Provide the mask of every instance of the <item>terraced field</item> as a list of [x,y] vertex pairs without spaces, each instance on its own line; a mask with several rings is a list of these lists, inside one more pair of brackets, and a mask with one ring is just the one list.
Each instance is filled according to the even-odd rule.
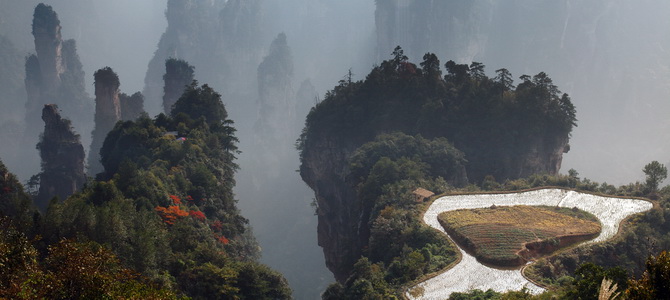
[[496,266],[507,267],[521,266],[529,260],[544,256],[564,247],[593,238],[600,232],[601,226],[595,217],[582,211],[556,207],[512,206],[457,210],[441,213],[438,218],[443,227],[450,236],[458,242],[460,246],[474,255],[479,261]]
[[[526,192],[503,194],[454,195],[442,197],[434,201],[423,215],[424,222],[435,229],[446,233],[440,224],[437,217],[440,213],[453,210],[481,208],[493,206],[538,205],[555,206],[571,208],[575,207],[593,214],[600,220],[602,228],[601,233],[594,239],[585,243],[599,242],[612,238],[618,231],[620,222],[630,215],[652,209],[652,203],[643,200],[606,197],[558,189],[541,189]],[[491,289],[502,292],[510,290],[519,290],[526,286],[531,293],[540,293],[543,289],[535,285],[524,278],[519,270],[504,270],[488,267],[478,262],[475,258],[459,248],[463,259],[453,267],[434,277],[420,283],[407,290],[406,295],[409,299],[447,299],[452,292],[462,292],[474,289],[486,290]]]

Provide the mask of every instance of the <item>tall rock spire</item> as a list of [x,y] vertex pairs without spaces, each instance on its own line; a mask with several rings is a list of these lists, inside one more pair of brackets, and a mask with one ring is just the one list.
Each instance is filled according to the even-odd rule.
[[51,198],[57,196],[62,200],[74,193],[82,187],[85,182],[86,178],[84,171],[84,160],[85,156],[84,149],[80,142],[80,137],[74,131],[69,120],[61,118],[57,106],[53,104],[44,105],[42,112],[42,119],[45,123],[44,132],[40,141],[37,145],[42,162],[42,171],[40,174],[40,186],[38,195],[36,201],[37,206],[43,211],[45,211]]
[[170,58],[165,61],[165,74],[163,77],[164,83],[163,108],[165,113],[169,115],[173,106],[183,93],[185,88],[194,80],[194,67],[190,65],[184,60]]
[[105,67],[94,72],[95,86],[95,101],[96,105],[95,116],[95,128],[92,133],[92,138],[91,149],[89,153],[89,165],[88,172],[93,175],[103,171],[103,168],[100,162],[100,157],[99,152],[104,142],[105,137],[114,126],[117,121],[121,120],[121,108],[119,94],[119,90],[120,82],[117,74],[109,67]]
[[60,75],[64,73],[65,69],[62,57],[63,40],[61,34],[61,28],[57,13],[49,6],[41,3],[34,9],[32,28],[35,44],[35,49],[40,62],[43,83],[48,92],[53,92],[60,84]]
[[286,35],[282,33],[275,38],[270,47],[269,54],[258,67],[258,118],[254,127],[255,141],[263,151],[266,162],[266,171],[275,177],[279,172],[280,164],[294,148],[291,142],[298,133],[294,130],[293,122],[295,111],[295,94],[292,87],[293,73],[293,64],[291,51],[287,43]]
[[[45,104],[54,104],[58,105],[62,115],[72,119],[73,126],[80,131],[91,131],[93,120],[93,109],[92,102],[85,90],[83,67],[76,52],[76,44],[74,40],[63,40],[61,34],[61,25],[57,14],[50,6],[41,3],[35,7],[33,16],[32,29],[36,54],[29,55],[25,63],[25,85],[27,100],[25,104],[25,128],[23,132],[22,147],[31,147],[37,143],[41,128],[40,115]],[[35,152],[25,151],[18,155],[22,161],[27,162],[24,168],[32,173],[37,171],[38,165],[32,163],[37,161]],[[90,142],[86,136],[83,141],[86,145]]]

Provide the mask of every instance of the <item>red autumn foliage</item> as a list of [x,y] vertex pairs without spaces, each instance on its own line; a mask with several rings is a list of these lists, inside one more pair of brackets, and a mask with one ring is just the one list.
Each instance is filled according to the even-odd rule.
[[199,211],[191,210],[190,212],[189,210],[189,215],[200,221],[205,221],[206,217],[203,212]]
[[165,207],[157,206],[155,209],[161,217],[166,224],[173,225],[178,218],[187,216],[190,214],[189,213],[183,210],[178,206],[174,205],[176,206],[170,206],[166,208]]
[[188,195],[186,198],[186,200],[190,203],[194,203],[195,200],[194,199],[192,196]]
[[221,231],[223,227],[223,223],[221,221],[217,220],[210,225],[210,228],[214,231],[220,232]]
[[221,235],[222,236],[217,236],[217,240],[225,245],[226,245],[230,242],[229,241],[225,236]]
[[182,204],[181,199],[177,196],[173,195],[169,195],[169,196],[173,201],[176,205],[180,205]]

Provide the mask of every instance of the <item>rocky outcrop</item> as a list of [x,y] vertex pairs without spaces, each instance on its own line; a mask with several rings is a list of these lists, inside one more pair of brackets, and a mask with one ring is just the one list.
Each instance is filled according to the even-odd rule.
[[345,179],[348,169],[344,163],[355,149],[351,147],[343,147],[344,143],[325,137],[312,147],[313,151],[306,152],[300,170],[301,176],[307,185],[314,191],[316,200],[318,204],[318,225],[317,229],[318,243],[323,249],[327,267],[339,282],[344,282],[348,277],[352,267],[361,254],[362,247],[366,242],[358,235],[362,228],[360,217],[361,211],[358,204],[356,191],[352,186],[348,185]]
[[[375,196],[365,195],[363,180],[373,166],[354,174],[350,169],[361,167],[357,163],[350,161],[352,153],[364,145],[376,139],[382,134],[398,132],[426,137],[430,140],[444,139],[468,160],[459,167],[446,168],[441,164],[457,160],[435,158],[435,153],[449,153],[446,146],[435,152],[420,153],[421,147],[412,148],[405,157],[426,157],[424,163],[430,167],[442,170],[443,174],[431,173],[432,178],[441,177],[455,187],[469,183],[479,184],[490,174],[500,181],[516,179],[534,174],[557,174],[572,129],[576,121],[574,107],[567,95],[561,96],[546,74],[541,73],[519,85],[504,95],[511,100],[501,101],[498,84],[483,75],[469,75],[469,65],[457,65],[452,61],[447,63],[448,74],[442,79],[430,65],[440,65],[436,58],[426,57],[421,64],[425,69],[417,70],[415,65],[409,63],[401,48],[396,48],[393,60],[384,61],[372,70],[365,80],[359,82],[343,79],[310,113],[298,145],[301,150],[301,177],[314,190],[318,205],[319,227],[319,243],[324,249],[327,265],[342,283],[368,243],[370,227],[369,213],[376,200]],[[390,153],[404,147],[408,141],[391,141],[382,141],[390,147],[375,150],[380,155],[390,159]],[[379,186],[393,182],[392,177],[377,178]]]
[[164,84],[163,93],[163,109],[165,113],[169,115],[172,109],[172,107],[182,95],[186,86],[190,85],[194,79],[194,67],[190,65],[186,61],[173,58],[171,58],[165,61],[165,74],[163,77]]
[[[61,28],[57,13],[49,5],[39,4],[34,11],[32,27],[36,54],[29,55],[25,63],[25,85],[27,100],[25,104],[26,112],[24,138],[24,147],[35,145],[41,128],[40,116],[44,105],[52,103],[58,105],[63,115],[72,118],[73,126],[81,130],[87,131],[92,128],[93,108],[90,99],[85,90],[83,68],[76,51],[76,44],[74,40],[63,40],[61,34]],[[29,152],[24,152],[22,159],[28,161],[36,161]]]
[[[147,110],[151,112],[166,111],[160,107],[164,84],[162,77],[165,73],[165,61],[172,58],[188,61],[198,72],[198,79],[220,90],[242,93],[255,90],[255,68],[261,61],[264,50],[262,46],[266,39],[264,35],[263,0],[233,0],[195,1],[169,0],[167,4],[166,16],[168,25],[158,44],[158,48],[148,66],[143,93],[147,101]],[[236,103],[242,105],[253,105],[252,101]],[[247,99],[248,95],[241,97],[237,94],[235,99]]]
[[516,169],[515,177],[522,178],[535,174],[540,174],[544,173],[549,174],[558,174],[562,163],[563,154],[568,152],[570,150],[569,137],[565,136],[557,136],[544,139],[539,138],[533,141],[525,154],[521,156]]
[[46,211],[49,201],[54,197],[58,197],[63,200],[81,188],[86,180],[86,176],[84,172],[84,160],[85,156],[84,149],[80,142],[79,135],[75,133],[69,120],[61,118],[56,105],[45,105],[42,111],[42,118],[45,124],[44,128],[44,132],[40,141],[37,146],[40,152],[42,163],[42,171],[39,176],[40,178],[40,186],[38,195],[36,199],[36,204],[42,211]]
[[286,35],[282,33],[271,43],[269,54],[258,67],[258,118],[254,127],[254,142],[263,150],[259,152],[262,156],[266,166],[265,170],[271,175],[279,173],[280,163],[286,160],[293,149],[293,141],[298,133],[293,125],[295,110],[294,92],[292,87],[293,67],[291,52],[286,39]]
[[136,92],[130,96],[124,93],[119,94],[119,100],[121,115],[121,119],[125,121],[137,119],[144,112],[144,96],[140,92]]
[[91,148],[89,152],[88,169],[88,174],[96,174],[103,171],[99,152],[104,142],[105,137],[114,126],[117,121],[121,120],[122,115],[119,94],[119,89],[120,83],[117,75],[109,66],[98,70],[94,73],[95,83],[96,106],[95,117],[95,128],[92,133],[92,139]]
[[32,33],[34,37],[35,45],[35,49],[40,60],[41,73],[46,93],[53,92],[60,84],[61,80],[61,76],[65,71],[65,66],[62,53],[63,43],[60,22],[57,15],[50,6],[41,3],[35,8],[32,29]]
[[32,29],[32,33],[34,37],[36,55],[31,55],[26,61],[26,89],[28,96],[26,107],[29,121],[35,121],[30,117],[39,118],[43,104],[56,103],[69,115],[77,115],[79,119],[85,119],[91,107],[84,86],[84,73],[76,51],[76,44],[74,40],[63,40],[61,34],[61,28],[57,13],[49,5],[40,4],[35,8]]

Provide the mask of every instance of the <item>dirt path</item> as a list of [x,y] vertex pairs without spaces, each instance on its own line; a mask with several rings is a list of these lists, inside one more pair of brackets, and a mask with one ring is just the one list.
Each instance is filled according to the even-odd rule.
[[[494,204],[498,206],[529,205],[541,205],[567,207],[575,207],[593,214],[599,219],[602,225],[602,230],[599,236],[585,243],[593,243],[606,240],[614,236],[618,231],[620,222],[625,218],[630,215],[652,209],[652,203],[643,200],[606,197],[559,189],[541,189],[517,193],[497,194],[485,194],[455,195],[442,197],[434,201],[424,214],[424,222],[437,230],[444,232],[436,217],[441,213],[449,210],[481,208],[488,207]],[[533,294],[541,293],[543,289],[524,278],[519,270],[500,270],[485,266],[480,263],[472,256],[468,254],[459,247],[463,259],[452,268],[409,289],[405,295],[410,299],[447,299],[452,292],[462,292],[474,289],[486,290],[491,289],[501,292],[512,290],[519,290],[525,287]]]

